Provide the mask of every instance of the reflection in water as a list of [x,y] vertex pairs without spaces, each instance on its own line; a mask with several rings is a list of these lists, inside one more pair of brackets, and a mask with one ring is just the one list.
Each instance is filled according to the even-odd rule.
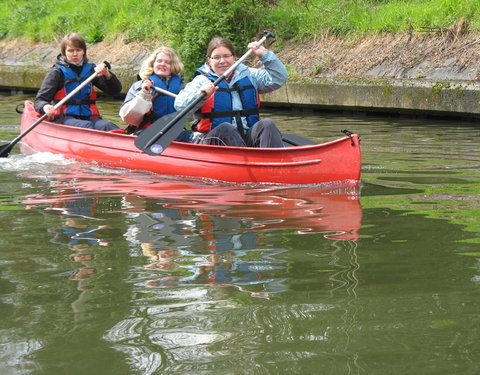
[[[124,235],[130,244],[141,248],[143,255],[148,256],[152,262],[145,269],[169,272],[169,276],[145,282],[150,287],[158,287],[200,284],[233,285],[237,286],[261,284],[263,288],[251,291],[251,296],[268,296],[269,292],[284,290],[278,281],[269,281],[267,276],[279,268],[282,261],[276,261],[278,253],[286,250],[271,250],[262,248],[260,233],[276,230],[294,230],[298,233],[323,233],[326,239],[357,240],[361,221],[361,212],[356,187],[344,190],[310,186],[299,187],[219,185],[189,180],[180,180],[166,177],[161,181],[154,177],[137,173],[105,175],[103,170],[101,176],[83,172],[84,165],[71,165],[68,172],[49,177],[55,182],[49,196],[31,195],[23,202],[27,205],[51,204],[45,209],[57,211],[64,219],[63,227],[51,231],[56,233],[52,241],[61,242],[77,251],[95,244],[107,247],[110,240],[100,234],[109,226],[94,224],[95,201],[104,193],[121,195],[122,208],[127,224],[127,230]],[[267,284],[275,285],[272,290]]]
[[[290,321],[294,318],[295,324],[305,324],[314,317],[336,307],[322,303],[294,303],[288,307],[272,302],[295,285],[289,274],[292,260],[297,256],[289,246],[289,237],[300,234],[318,234],[335,245],[333,252],[313,255],[330,258],[329,268],[323,270],[330,294],[347,292],[346,298],[355,298],[357,264],[354,247],[361,224],[361,212],[357,189],[330,188],[322,186],[242,186],[164,177],[160,180],[148,174],[118,172],[92,168],[81,164],[70,164],[67,171],[50,173],[47,181],[49,192],[28,195],[23,202],[28,208],[41,207],[45,213],[58,214],[62,221],[61,227],[51,229],[53,242],[68,246],[72,253],[69,259],[78,267],[68,278],[78,282],[79,297],[71,304],[78,324],[92,318],[87,306],[92,303],[94,283],[88,283],[89,278],[96,273],[96,247],[109,246],[112,242],[111,227],[119,227],[118,219],[122,220],[123,233],[132,259],[141,259],[126,281],[131,284],[131,314],[118,322],[104,334],[104,339],[127,356],[131,366],[146,375],[162,369],[174,370],[176,363],[182,363],[182,369],[187,371],[190,364],[201,362],[208,358],[208,367],[212,369],[232,362],[230,357],[244,340],[253,342],[260,337],[269,341],[268,327],[272,325],[283,327],[273,340],[286,343],[287,347],[295,341],[313,342],[329,339],[329,331],[298,335]],[[279,348],[278,355],[286,362],[297,356],[314,355],[310,350],[293,351]],[[259,349],[254,342],[240,360],[248,363]],[[252,306],[252,299],[269,300],[274,304]],[[27,171],[22,174],[31,178],[44,179]],[[105,210],[105,198],[111,202]],[[275,232],[282,233],[279,237],[270,235]]]
[[80,197],[59,203],[45,209],[58,212],[61,216],[62,220],[62,226],[58,228],[52,228],[50,231],[55,234],[51,242],[67,245],[71,250],[81,250],[95,244],[102,246],[109,246],[110,239],[101,237],[101,231],[110,228],[106,225],[97,225],[98,221],[93,217],[95,209],[95,199],[87,196],[83,197]]
[[[165,178],[156,185],[151,176],[83,166],[43,155],[28,156],[12,155],[0,163],[2,194],[0,198],[0,220],[6,229],[0,238],[0,306],[1,312],[0,363],[14,369],[10,373],[92,374],[227,373],[246,371],[268,374],[289,373],[326,374],[416,373],[427,366],[431,373],[478,374],[480,354],[478,343],[479,230],[480,132],[476,124],[437,120],[326,115],[274,111],[271,117],[286,131],[322,141],[338,135],[340,129],[350,129],[362,134],[363,157],[361,210],[357,192],[321,187],[239,186]],[[90,199],[95,210],[65,214],[64,208],[77,199],[81,207]],[[61,220],[72,217],[77,221],[72,228]],[[66,246],[70,241],[82,248],[75,250]],[[32,203],[28,211],[22,202]]]

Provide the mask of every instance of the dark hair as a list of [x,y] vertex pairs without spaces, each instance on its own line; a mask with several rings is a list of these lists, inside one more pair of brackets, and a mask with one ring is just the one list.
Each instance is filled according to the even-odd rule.
[[220,37],[215,37],[213,38],[212,38],[208,45],[207,50],[207,58],[210,58],[213,51],[217,48],[221,47],[225,47],[230,50],[233,56],[236,56],[235,50],[231,41],[228,39]]
[[86,62],[87,58],[87,46],[85,40],[77,33],[72,33],[66,34],[62,40],[60,45],[61,55],[65,57],[66,55],[66,49],[69,44],[77,48],[81,48],[84,52],[84,59]]

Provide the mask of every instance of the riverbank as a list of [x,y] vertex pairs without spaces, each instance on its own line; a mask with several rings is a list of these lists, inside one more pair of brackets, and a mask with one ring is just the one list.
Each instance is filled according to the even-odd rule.
[[[457,24],[448,29],[428,30],[399,34],[388,34],[342,39],[327,35],[319,35],[316,39],[303,43],[287,42],[280,48],[272,47],[289,69],[290,75],[288,83],[279,90],[263,96],[262,101],[265,105],[289,107],[301,107],[317,109],[393,112],[398,113],[422,113],[434,115],[473,118],[480,118],[480,33],[465,33],[462,24]],[[37,90],[47,69],[51,66],[58,52],[58,46],[39,43],[28,43],[18,40],[8,41],[2,40],[0,44],[0,84],[3,88]],[[113,69],[122,81],[125,93],[134,81],[141,63],[154,47],[147,42],[124,44],[121,37],[112,42],[102,42],[90,46],[88,52],[90,60],[96,62],[107,60],[112,64]]]

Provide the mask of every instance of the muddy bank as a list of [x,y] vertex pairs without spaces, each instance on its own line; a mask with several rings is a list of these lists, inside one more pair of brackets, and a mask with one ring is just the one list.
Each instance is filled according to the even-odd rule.
[[[449,113],[477,117],[480,113],[479,106],[480,94],[480,34],[466,33],[464,25],[460,23],[448,29],[422,30],[405,34],[385,34],[347,39],[341,39],[328,35],[320,35],[313,40],[302,43],[291,41],[278,48],[272,47],[288,66],[291,76],[286,86],[277,92],[263,96],[264,104],[291,106],[305,106],[323,108],[352,108],[359,107],[365,110],[406,111],[430,111],[434,113]],[[57,44],[26,43],[18,40],[4,41],[0,42],[0,86],[36,89],[40,84],[46,71],[53,63],[58,52]],[[123,83],[125,92],[134,81],[142,60],[157,46],[146,43],[124,44],[120,38],[112,42],[104,42],[89,46],[88,55],[90,60],[96,62],[108,60]]]
[[340,39],[327,35],[320,35],[314,40],[300,44],[289,42],[279,54],[284,62],[293,66],[299,75],[318,78],[382,78],[450,81],[477,81],[480,77],[480,34],[453,32],[448,29],[444,31],[414,32],[406,34],[384,34],[365,37],[360,37],[350,40]]
[[[291,41],[276,49],[277,53],[293,72],[291,80],[303,78],[382,78],[463,81],[477,81],[480,77],[480,34],[466,34],[432,30],[428,32],[418,32],[406,34],[385,34],[347,39],[341,39],[328,35],[319,35],[313,40],[302,43]],[[58,53],[58,44],[35,43],[16,40],[6,41],[0,39],[0,66],[48,69],[53,63]],[[91,61],[97,62],[108,60],[116,70],[128,70],[133,73],[137,72],[142,61],[156,46],[148,42],[124,44],[119,38],[112,42],[102,42],[89,46],[88,55]]]

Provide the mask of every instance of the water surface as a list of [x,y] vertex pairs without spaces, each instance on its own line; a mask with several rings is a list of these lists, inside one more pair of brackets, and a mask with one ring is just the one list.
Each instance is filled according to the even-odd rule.
[[[20,155],[17,147],[9,158],[0,160],[0,223],[4,229],[0,241],[0,366],[4,374],[479,374],[480,370],[480,249],[480,131],[477,123],[450,120],[349,115],[317,112],[267,111],[283,130],[321,141],[337,138],[345,128],[362,135],[363,169],[359,189],[329,189],[322,186],[250,186],[156,176],[147,173],[106,169],[90,164],[75,163],[52,154]],[[20,118],[2,113],[0,139],[6,144]],[[105,116],[115,119],[120,103],[112,101],[103,107]],[[14,108],[24,97],[0,97],[2,108]]]

